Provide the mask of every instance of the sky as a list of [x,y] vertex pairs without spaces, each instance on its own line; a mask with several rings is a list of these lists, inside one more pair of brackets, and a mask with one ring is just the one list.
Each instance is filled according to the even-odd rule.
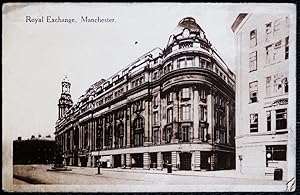
[[[238,13],[246,9],[242,6],[232,6],[221,4],[156,4],[152,3],[146,4],[129,3],[123,4],[69,4],[65,3],[55,4],[17,4],[8,6],[4,9],[3,24],[3,84],[2,88],[3,92],[3,131],[9,132],[13,139],[19,137],[28,138],[32,135],[49,135],[54,136],[55,124],[58,117],[58,101],[61,91],[61,81],[66,74],[72,84],[71,89],[72,98],[75,104],[81,95],[94,83],[102,78],[106,79],[145,53],[156,47],[164,48],[170,36],[181,19],[192,16],[205,32],[207,37],[223,58],[231,70],[234,71],[234,60],[235,56],[234,35],[230,28]],[[36,19],[45,16],[68,18],[74,18],[79,21],[73,24],[63,23],[33,23],[25,22],[26,15]],[[114,19],[115,23],[80,23],[81,16],[108,18]]]

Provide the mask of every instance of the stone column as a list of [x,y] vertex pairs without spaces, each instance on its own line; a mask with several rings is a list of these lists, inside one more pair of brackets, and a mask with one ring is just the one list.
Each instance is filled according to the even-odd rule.
[[150,153],[146,152],[144,153],[143,154],[143,169],[149,170],[150,168],[150,158],[149,160],[150,156],[149,158],[149,154]]
[[[161,121],[160,123],[161,135],[160,135],[162,139],[161,138],[161,142],[163,145],[166,141],[164,136],[163,135],[164,127],[166,124],[166,98],[162,98],[164,99],[161,99],[160,111],[160,121]],[[164,137],[164,141],[163,139]]]
[[[276,111],[275,110],[271,110],[271,131],[275,131],[276,129]],[[260,125],[260,120],[259,122],[260,119],[260,117],[258,120]]]
[[217,154],[215,153],[213,153],[211,157],[211,170],[216,170],[217,158]]
[[88,139],[88,146],[90,150],[91,148],[91,135],[90,137],[91,133],[91,127],[90,122],[91,121],[87,122],[87,127],[88,137],[87,141]]
[[177,152],[176,151],[172,151],[171,154],[171,158],[172,170],[178,170],[177,163]]
[[194,136],[193,142],[198,142],[196,143],[200,142],[199,137],[199,93],[198,89],[195,89],[194,92],[193,106],[194,110],[193,108],[194,113],[193,122],[194,125],[193,126],[194,131],[193,138]]
[[123,121],[124,127],[123,125],[124,130],[123,128],[124,133],[123,138],[123,147],[126,147],[126,139],[127,133],[126,135],[127,123],[126,115],[127,113],[125,108],[124,110],[124,114]]
[[226,102],[226,144],[229,144],[229,102]]
[[110,168],[114,168],[114,160],[113,155],[110,155],[110,164],[111,162]]
[[149,129],[150,131],[149,123],[149,104],[148,100],[146,100],[144,101],[145,105],[145,118],[144,116],[145,121],[143,122],[145,122],[144,127],[144,146],[148,146],[149,144]]
[[131,158],[131,154],[126,154],[126,168],[131,168],[132,159]]
[[79,148],[78,149],[82,148],[81,147],[81,126],[79,123],[78,128],[78,133],[79,141],[78,146]]
[[154,114],[150,114],[153,113],[152,101],[150,100],[148,101],[149,105],[149,111],[148,116],[145,116],[148,118],[149,130],[149,140],[148,140],[150,145],[152,145],[153,141],[152,136],[153,138],[152,131],[152,127],[153,117],[152,119],[153,115]]
[[116,140],[115,135],[115,127],[116,129],[115,124],[115,115],[116,114],[112,113],[113,122],[112,123],[112,140],[113,144],[112,142],[112,148],[116,148],[115,145],[115,138]]
[[195,160],[195,153],[193,152],[191,152],[192,156],[191,157],[191,170],[194,170]]
[[125,156],[126,154],[121,154],[121,167],[124,167],[124,164],[126,167]]
[[194,170],[201,170],[200,166],[201,164],[201,154],[199,150],[195,150],[197,151],[194,151]]
[[[210,142],[212,141],[213,137],[212,138],[213,132],[214,119],[213,112],[214,114],[213,107],[213,98],[211,92],[209,95],[208,93],[207,100],[207,113],[208,129],[208,133],[210,136]],[[206,139],[206,134],[205,136],[205,141]]]
[[96,152],[97,148],[97,146],[96,148],[97,145],[96,141],[97,143],[97,120],[98,120],[97,118],[94,122],[94,135],[93,133],[94,137],[94,149]]
[[173,124],[173,128],[174,134],[173,133],[174,139],[174,143],[178,143],[179,141],[179,137],[178,132],[179,134],[179,128],[180,128],[178,124],[179,120],[179,100],[178,93],[176,90],[173,94],[173,122],[174,120]]
[[90,154],[89,153],[88,158],[87,166],[90,167],[92,166],[92,158]]
[[106,149],[105,142],[105,128],[106,130],[105,122],[105,118],[104,117],[100,120],[102,120],[102,124],[103,132],[102,130],[103,138],[102,136],[103,141],[102,139],[103,146],[103,149]]
[[195,56],[194,66],[199,67],[200,63],[199,60],[199,56]]
[[176,152],[177,160],[177,167],[179,171],[180,168],[180,156],[179,152]]
[[162,157],[162,153],[161,152],[157,152],[157,168],[158,170],[162,170],[163,168],[163,163],[162,160],[163,162]]
[[70,164],[73,165],[74,163],[74,158],[73,154],[74,144],[73,137],[74,129],[73,127],[71,131],[70,129],[70,148],[72,156],[70,160]]
[[[193,108],[194,102],[193,103],[194,98],[193,87],[191,87],[189,88],[190,94],[190,114],[189,112],[190,116],[190,120],[193,121],[194,119],[194,106]],[[189,128],[189,138],[190,142],[192,142],[194,138],[194,126],[191,126],[191,128]]]
[[[126,129],[127,132],[126,133],[127,146],[125,147],[130,147],[131,143],[131,135],[130,137],[131,131],[131,106],[129,105],[127,109],[127,113],[128,117],[126,119],[126,126],[127,124]],[[126,160],[127,162],[127,157]],[[131,167],[131,164],[130,165]]]
[[64,135],[64,152],[67,151],[67,143],[68,145],[67,138],[67,132],[65,132]]

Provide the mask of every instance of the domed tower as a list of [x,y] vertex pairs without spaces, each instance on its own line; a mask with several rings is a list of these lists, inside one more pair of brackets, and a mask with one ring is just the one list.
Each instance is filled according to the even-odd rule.
[[166,56],[173,51],[180,49],[192,47],[200,47],[204,49],[209,50],[211,46],[210,42],[207,39],[205,33],[199,25],[197,24],[195,19],[191,17],[186,17],[180,21],[172,34],[169,38],[168,43],[166,47],[164,52],[164,56]]
[[59,111],[58,114],[58,118],[61,118],[65,113],[73,104],[73,102],[71,98],[70,90],[71,84],[68,79],[66,75],[62,81],[62,91],[61,96],[59,100],[58,107]]

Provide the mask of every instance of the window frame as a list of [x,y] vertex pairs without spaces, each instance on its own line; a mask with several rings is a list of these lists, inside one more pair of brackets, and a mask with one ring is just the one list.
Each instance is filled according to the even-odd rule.
[[256,46],[257,44],[257,29],[253,29],[255,30],[251,30],[250,33],[250,48]]
[[[254,103],[258,102],[258,81],[253,81],[249,83],[249,99],[250,103]],[[251,85],[255,85],[256,82],[256,88],[255,86],[251,87]],[[251,98],[257,98],[255,99],[251,100],[253,99]],[[255,96],[252,94],[256,94]]]
[[257,69],[257,51],[254,51],[250,53],[249,56],[249,72],[256,71]]
[[[251,113],[250,116],[250,127],[249,125],[250,129],[250,133],[257,133],[258,131],[258,113]],[[252,121],[253,120],[255,121]]]
[[[283,109],[279,109],[275,110],[276,125],[275,126],[276,131],[288,130],[287,129],[288,126],[287,125],[288,120],[287,122],[287,108],[281,108]],[[279,125],[283,125],[285,126],[283,127],[279,127]],[[283,116],[279,118],[280,115],[281,115]],[[283,124],[282,123],[283,121]]]

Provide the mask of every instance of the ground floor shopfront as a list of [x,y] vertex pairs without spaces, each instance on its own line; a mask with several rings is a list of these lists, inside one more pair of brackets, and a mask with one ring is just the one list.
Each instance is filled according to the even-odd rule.
[[187,144],[173,144],[154,146],[129,148],[101,151],[95,151],[88,153],[85,155],[80,155],[77,160],[73,157],[66,158],[66,164],[78,166],[89,166],[93,167],[97,166],[97,162],[101,162],[101,167],[118,168],[116,167],[124,168],[160,169],[166,168],[167,165],[171,165],[173,170],[210,170],[235,169],[235,154],[233,148],[224,148],[221,146],[216,146],[212,149],[212,145],[206,144],[199,144],[189,143]]
[[282,173],[282,180],[287,180],[288,176],[288,169],[287,146],[287,134],[272,135],[262,134],[263,135],[251,136],[246,136],[237,138],[236,159],[236,168],[237,172],[250,178],[264,178],[272,180],[274,179],[275,170],[281,169]]

